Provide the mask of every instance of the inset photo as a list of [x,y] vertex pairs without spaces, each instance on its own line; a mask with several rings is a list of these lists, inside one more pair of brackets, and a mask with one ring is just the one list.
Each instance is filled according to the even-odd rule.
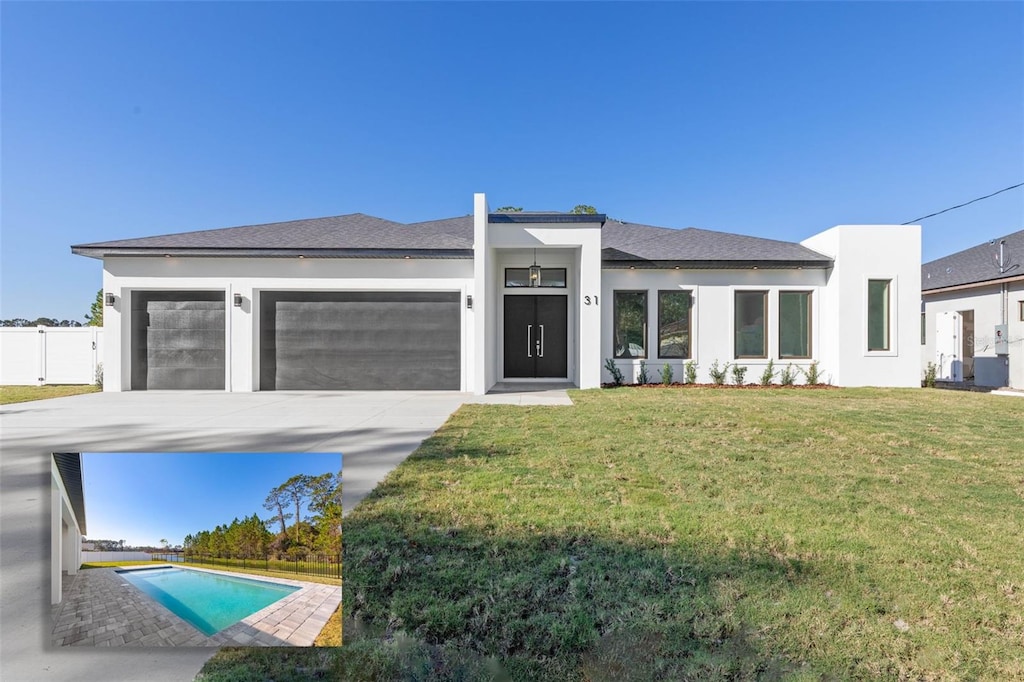
[[213,646],[328,647],[341,645],[342,557],[342,455],[338,453],[53,453],[51,466],[51,643],[55,646]]

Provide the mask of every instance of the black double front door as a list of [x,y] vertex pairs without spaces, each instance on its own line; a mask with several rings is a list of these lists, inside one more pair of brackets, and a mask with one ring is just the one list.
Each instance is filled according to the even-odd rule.
[[563,295],[505,295],[504,300],[504,378],[529,378],[542,377],[563,378],[567,377],[567,297]]

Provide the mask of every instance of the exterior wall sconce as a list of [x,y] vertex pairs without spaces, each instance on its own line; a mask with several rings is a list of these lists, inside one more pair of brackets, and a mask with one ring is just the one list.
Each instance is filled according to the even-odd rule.
[[472,309],[473,307],[473,299],[472,295],[467,295],[466,298],[466,308],[468,309]]
[[239,293],[233,293],[233,303],[234,307],[241,307],[243,300],[243,296]]
[[106,307],[111,307],[115,305],[115,301],[116,299],[115,294],[111,293],[106,293],[104,297],[104,302]]
[[536,248],[534,251],[534,262],[529,268],[529,287],[538,287],[540,284],[541,269],[536,260]]

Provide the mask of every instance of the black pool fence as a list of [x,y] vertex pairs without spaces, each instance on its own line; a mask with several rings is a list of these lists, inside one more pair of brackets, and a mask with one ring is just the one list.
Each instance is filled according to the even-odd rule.
[[152,561],[191,563],[245,569],[249,568],[269,571],[293,573],[297,575],[308,575],[327,578],[341,578],[341,555],[317,554],[307,554],[302,559],[290,558],[274,558],[269,555],[262,557],[225,557],[191,553],[169,552],[152,554]]

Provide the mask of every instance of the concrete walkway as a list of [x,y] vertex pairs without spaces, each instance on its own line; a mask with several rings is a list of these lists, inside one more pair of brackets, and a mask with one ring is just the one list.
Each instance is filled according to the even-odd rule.
[[[210,648],[169,647],[161,649],[127,647],[116,657],[100,655],[100,649],[76,648],[73,657],[65,654],[71,647],[51,647],[52,620],[49,599],[49,542],[50,452],[343,452],[344,487],[343,508],[348,511],[462,404],[478,398],[455,392],[282,392],[248,393],[154,391],[150,392],[103,393],[0,406],[0,528],[3,550],[0,555],[0,681],[91,680],[138,682],[140,670],[146,670],[145,682],[190,682],[212,653]],[[479,398],[483,402],[531,402],[513,393]],[[536,401],[552,397],[537,394]]]
[[[62,603],[53,607],[52,643],[56,646],[129,646],[159,647],[166,646],[311,646],[342,600],[342,587],[294,580],[257,576],[253,579],[294,586],[300,589],[211,636],[207,636],[132,585],[113,568],[86,569],[64,578]],[[243,574],[189,567],[189,570],[221,575],[247,577]],[[175,566],[155,563],[142,569]]]

